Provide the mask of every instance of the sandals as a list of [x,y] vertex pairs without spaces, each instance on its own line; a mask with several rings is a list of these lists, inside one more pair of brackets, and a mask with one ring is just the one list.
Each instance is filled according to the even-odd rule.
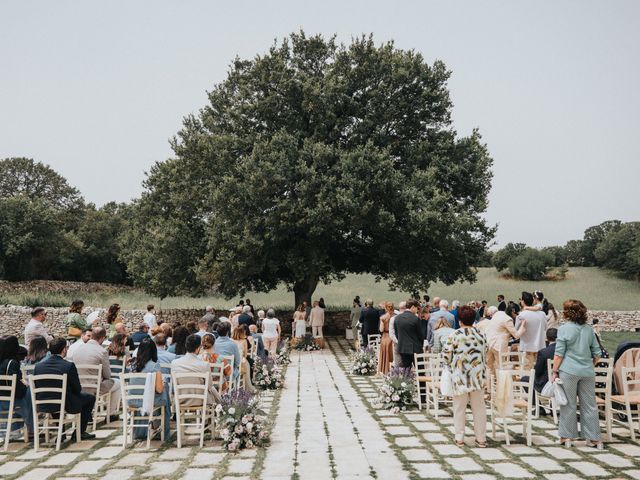
[[598,450],[604,450],[604,446],[603,442],[599,441],[587,441],[586,444],[587,447],[594,448]]
[[564,446],[568,448],[574,447],[573,446],[573,444],[572,439],[561,439],[563,438],[559,439],[559,443]]
[[465,446],[465,444],[464,440],[455,440],[455,444],[458,446],[463,447]]
[[475,447],[478,448],[487,448],[487,444],[485,440],[485,442],[481,442],[477,440],[475,442]]

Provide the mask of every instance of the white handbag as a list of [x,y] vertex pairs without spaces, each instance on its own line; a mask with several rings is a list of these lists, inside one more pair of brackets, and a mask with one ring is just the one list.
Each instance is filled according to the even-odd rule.
[[439,386],[441,394],[445,396],[452,396],[453,392],[452,375],[449,369],[445,368],[442,372],[440,379],[440,386]]

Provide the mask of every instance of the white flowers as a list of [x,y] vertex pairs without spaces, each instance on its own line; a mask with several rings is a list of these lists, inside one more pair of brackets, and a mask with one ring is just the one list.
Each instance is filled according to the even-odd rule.
[[416,387],[413,381],[413,374],[409,371],[401,369],[393,369],[389,374],[385,376],[383,381],[379,388],[378,404],[381,404],[384,408],[388,408],[391,413],[396,414],[401,411],[405,411],[409,405],[413,404]]
[[369,375],[375,373],[377,366],[377,358],[375,352],[370,349],[362,349],[351,354],[352,365],[351,368],[351,373],[355,375]]
[[231,415],[235,414],[235,409],[234,407],[230,407],[228,410],[228,413]]

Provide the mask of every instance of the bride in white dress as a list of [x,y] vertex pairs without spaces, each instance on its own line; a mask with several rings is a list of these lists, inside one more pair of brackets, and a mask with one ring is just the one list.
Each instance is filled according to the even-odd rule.
[[306,333],[306,321],[305,319],[306,313],[303,305],[299,305],[293,317],[293,326],[292,330],[294,331],[294,337],[299,338],[304,337]]

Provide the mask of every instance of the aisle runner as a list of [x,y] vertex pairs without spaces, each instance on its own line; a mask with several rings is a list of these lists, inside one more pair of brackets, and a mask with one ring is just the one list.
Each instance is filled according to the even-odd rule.
[[261,478],[265,480],[272,479],[289,479],[295,474],[305,480],[337,478],[341,479],[386,478],[403,479],[407,476],[374,418],[370,415],[329,349],[323,351],[294,353],[286,375],[286,387],[282,395],[272,437],[272,443],[268,450]]

